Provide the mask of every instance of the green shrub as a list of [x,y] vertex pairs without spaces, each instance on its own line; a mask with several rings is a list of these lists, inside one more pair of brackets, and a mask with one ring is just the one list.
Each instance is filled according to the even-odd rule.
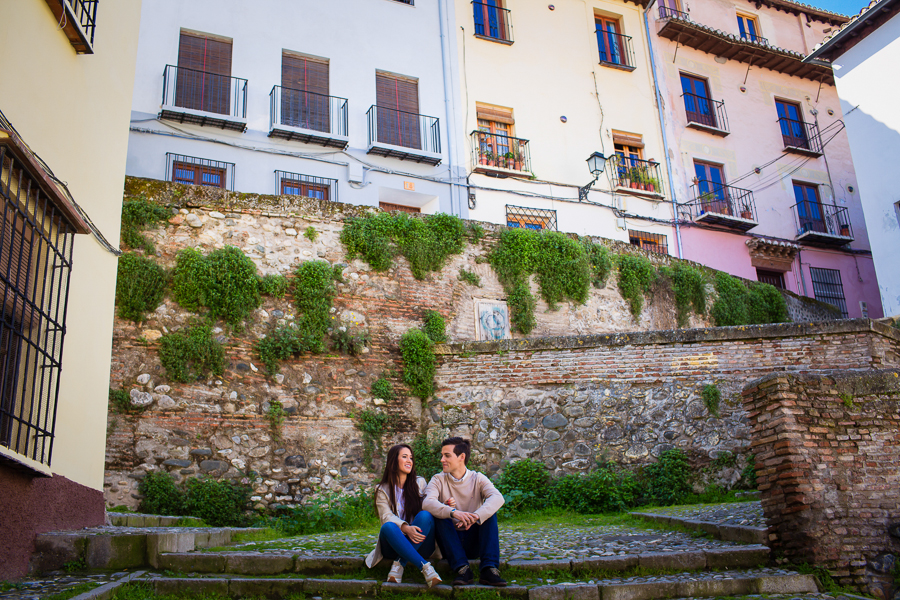
[[392,402],[395,398],[393,386],[390,380],[383,376],[382,376],[373,383],[371,387],[371,393],[373,397],[385,400],[385,402]]
[[442,472],[442,466],[440,462],[440,456],[441,450],[439,442],[429,443],[427,435],[421,434],[415,438],[412,445],[412,449],[417,472],[421,476],[428,480],[436,473]]
[[344,325],[343,330],[340,327],[333,330],[330,337],[331,337],[333,348],[342,353],[352,356],[359,356],[370,343],[371,339],[368,331],[352,331]]
[[618,470],[612,465],[601,465],[595,470],[587,474],[571,474],[560,477],[550,491],[550,503],[555,506],[581,513],[593,514],[623,511],[628,508],[636,505],[639,494],[639,485],[631,472]]
[[277,374],[280,370],[280,362],[290,357],[299,355],[309,351],[321,351],[321,339],[317,340],[314,335],[299,329],[295,324],[276,328],[264,338],[254,342],[254,349],[261,360],[271,375]]
[[470,241],[474,244],[477,244],[485,237],[486,233],[484,229],[480,224],[470,222],[467,224],[467,228]]
[[165,472],[155,471],[146,474],[139,484],[138,489],[141,496],[140,509],[142,513],[149,514],[171,516],[185,515],[185,496],[183,492],[176,484],[172,476]]
[[124,253],[118,260],[115,300],[118,308],[118,317],[136,322],[142,321],[146,314],[156,309],[162,301],[167,283],[167,276],[165,270],[149,258],[131,253]]
[[447,341],[445,329],[445,322],[443,317],[439,312],[432,310],[426,310],[423,317],[424,324],[423,329],[424,333],[435,343],[443,343]]
[[701,397],[709,413],[718,418],[721,397],[721,393],[718,387],[714,384],[706,384],[701,391]]
[[378,517],[375,511],[373,493],[372,489],[364,488],[351,493],[324,495],[314,498],[302,505],[282,509],[278,516],[267,519],[260,524],[276,528],[286,536],[290,536],[337,531],[377,525]]
[[141,232],[161,223],[169,217],[169,210],[147,201],[144,196],[137,199],[125,200],[122,207],[120,237],[123,244],[132,249],[141,249],[147,254],[155,253],[155,245]]
[[296,308],[300,316],[298,322],[299,329],[303,331],[313,345],[310,349],[315,352],[324,352],[324,337],[330,326],[330,311],[336,291],[334,283],[334,271],[331,265],[325,261],[308,261],[299,265],[295,273],[293,293]]
[[202,279],[203,263],[203,256],[201,252],[193,248],[185,248],[178,252],[176,259],[176,265],[172,278],[172,295],[176,302],[186,309],[196,312],[200,310],[202,301],[201,297],[203,285]]
[[280,401],[274,400],[270,400],[268,408],[264,415],[269,424],[270,431],[273,439],[277,442],[281,440],[281,429],[286,417],[286,413]]
[[186,309],[196,311],[205,306],[212,318],[220,318],[233,325],[238,325],[252,313],[260,304],[259,284],[255,263],[239,249],[233,246],[227,246],[211,253],[205,257],[197,250],[189,248],[183,250],[178,253],[173,283],[173,294],[176,301]]
[[661,267],[659,272],[670,281],[675,296],[677,327],[685,327],[688,323],[689,315],[691,310],[698,315],[704,315],[707,309],[706,280],[703,272],[696,268],[682,263],[679,263],[671,267]]
[[591,281],[594,287],[599,289],[605,287],[608,278],[613,268],[613,259],[608,249],[603,245],[591,242],[588,238],[582,238],[582,242],[585,248],[591,268]]
[[757,476],[755,466],[755,455],[751,454],[747,458],[747,463],[741,473],[741,478],[740,482],[745,489],[754,490],[757,488]]
[[392,265],[395,257],[402,255],[408,260],[413,276],[422,280],[427,272],[441,271],[449,256],[459,254],[465,246],[466,226],[458,217],[445,214],[428,215],[423,218],[414,218],[404,213],[380,213],[349,219],[345,222],[340,238],[346,250],[348,261],[358,257],[363,259],[377,272],[387,271]]
[[433,349],[434,343],[421,329],[411,329],[402,336],[400,343],[400,349],[404,364],[403,380],[409,386],[411,393],[424,401],[434,393],[434,377],[436,369],[436,360]]
[[549,473],[543,463],[526,458],[506,465],[495,482],[496,487],[504,496],[510,505],[507,511],[511,513],[521,510],[537,508],[546,502],[545,494],[551,482]]
[[147,406],[137,406],[132,404],[130,394],[124,390],[109,388],[109,403],[110,411],[124,414],[142,412]]
[[249,520],[245,514],[252,492],[251,487],[238,484],[228,480],[218,481],[211,479],[190,478],[184,483],[185,510],[184,514],[197,517],[201,519],[210,526],[218,527],[231,526],[246,526]]
[[312,226],[308,226],[304,231],[304,235],[310,242],[315,242],[319,234],[316,229]]
[[259,279],[259,293],[276,298],[283,298],[287,292],[289,285],[287,278],[282,275],[274,274],[268,274]]
[[224,370],[224,350],[221,344],[212,337],[211,328],[207,325],[196,325],[189,328],[164,335],[160,338],[160,347],[159,352],[162,365],[170,379],[181,382],[188,382],[203,378],[211,373],[220,377]]
[[728,326],[782,322],[789,321],[786,303],[780,292],[772,285],[761,283],[752,283],[749,288],[740,280],[720,271],[716,276],[715,284],[717,295],[712,311],[717,326]]
[[749,311],[750,323],[757,324],[789,322],[789,317],[786,303],[782,294],[774,286],[764,283],[751,284],[749,302],[750,302]]
[[508,292],[507,301],[510,313],[510,322],[513,330],[518,331],[526,335],[532,331],[536,324],[536,318],[534,313],[536,306],[536,301],[529,288],[528,284],[523,282],[515,286]]
[[476,287],[481,287],[481,280],[479,275],[473,271],[466,270],[465,268],[461,268],[458,277],[459,280],[469,284]]
[[639,318],[642,311],[644,299],[649,292],[657,277],[656,270],[647,258],[637,255],[625,254],[618,257],[618,288],[623,298],[628,302],[630,310],[635,319]]
[[647,499],[652,503],[660,505],[672,505],[681,503],[691,492],[691,471],[684,453],[679,449],[672,449],[664,452],[659,456],[658,461],[644,466],[642,470],[642,475],[646,488]]

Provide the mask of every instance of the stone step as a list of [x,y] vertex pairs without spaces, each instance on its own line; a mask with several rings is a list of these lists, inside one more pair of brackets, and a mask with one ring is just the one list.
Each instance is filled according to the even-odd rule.
[[166,516],[134,513],[121,513],[107,512],[108,524],[112,526],[125,527],[153,528],[162,527],[173,527],[185,525],[190,526],[202,526],[202,520],[195,517]]
[[334,599],[378,596],[379,591],[401,592],[412,595],[425,594],[441,597],[471,597],[471,590],[482,589],[496,591],[501,597],[517,600],[663,600],[675,598],[701,597],[742,596],[754,594],[801,594],[818,592],[813,576],[793,573],[776,573],[773,569],[742,572],[691,574],[657,577],[638,577],[587,583],[563,583],[530,587],[514,585],[503,588],[492,588],[485,586],[454,587],[441,585],[430,588],[418,583],[389,584],[373,580],[223,577],[176,578],[153,575],[147,580],[159,594],[218,594],[235,598],[245,596],[272,598],[281,598],[289,594],[326,595]]
[[690,530],[703,532],[717,539],[734,542],[765,545],[768,541],[768,532],[767,528],[715,523],[691,519],[680,518],[676,516],[641,512],[633,512],[629,514],[648,521],[658,523],[680,525]]
[[[551,570],[579,573],[589,573],[599,571],[624,571],[638,567],[657,570],[688,571],[716,569],[752,568],[768,563],[769,550],[766,546],[749,545],[739,547],[689,552],[664,552],[570,560],[513,560],[500,562],[502,568],[512,567],[535,572]],[[290,573],[300,573],[308,575],[329,575],[353,573],[364,567],[364,559],[360,556],[310,557],[285,553],[234,552],[172,552],[159,555],[152,564],[155,568],[188,573],[229,573],[239,575],[272,575]]]

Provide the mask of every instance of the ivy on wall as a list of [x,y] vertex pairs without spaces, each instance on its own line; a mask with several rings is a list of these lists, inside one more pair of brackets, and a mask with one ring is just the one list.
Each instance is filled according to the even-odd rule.
[[164,335],[160,339],[160,347],[159,352],[161,363],[170,379],[180,382],[190,382],[205,377],[210,374],[221,376],[224,370],[224,350],[221,344],[213,338],[210,325],[203,324],[191,327]]
[[118,260],[115,298],[119,317],[136,322],[144,320],[146,314],[155,310],[162,301],[167,284],[167,272],[151,258],[132,253],[124,253]]
[[141,232],[162,223],[169,215],[169,210],[148,201],[142,196],[136,199],[125,200],[122,207],[120,237],[121,243],[132,249],[141,249],[147,254],[155,254],[155,245]]
[[717,326],[729,326],[785,322],[789,320],[787,306],[781,293],[772,285],[761,283],[752,283],[748,286],[738,279],[724,272],[717,272],[715,278],[717,298],[712,308],[712,314]]
[[235,246],[225,246],[204,257],[197,249],[187,248],[179,252],[172,282],[174,299],[186,309],[196,311],[201,308],[206,308],[210,317],[222,319],[234,326],[239,326],[260,304],[259,282],[255,263]]

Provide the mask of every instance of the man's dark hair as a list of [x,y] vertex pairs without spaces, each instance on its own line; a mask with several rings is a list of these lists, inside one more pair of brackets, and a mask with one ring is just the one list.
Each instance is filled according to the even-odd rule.
[[450,445],[454,446],[454,454],[458,455],[465,454],[464,464],[467,464],[470,456],[470,450],[471,444],[469,440],[466,440],[460,437],[452,437],[446,439],[441,443],[441,447]]

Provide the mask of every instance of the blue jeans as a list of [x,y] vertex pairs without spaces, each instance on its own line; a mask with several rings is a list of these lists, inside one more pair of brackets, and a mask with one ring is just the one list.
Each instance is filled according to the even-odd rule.
[[453,519],[435,519],[435,526],[437,537],[437,541],[442,553],[454,571],[468,565],[468,558],[480,558],[480,568],[499,567],[499,534],[496,514],[481,524],[474,524],[467,530],[458,530]]
[[384,523],[380,529],[379,540],[383,556],[391,561],[399,559],[400,564],[404,566],[409,563],[413,564],[420,571],[434,552],[435,542],[434,517],[428,512],[422,509],[416,516],[410,524],[420,528],[422,534],[426,536],[422,542],[415,544],[411,542],[395,523]]

